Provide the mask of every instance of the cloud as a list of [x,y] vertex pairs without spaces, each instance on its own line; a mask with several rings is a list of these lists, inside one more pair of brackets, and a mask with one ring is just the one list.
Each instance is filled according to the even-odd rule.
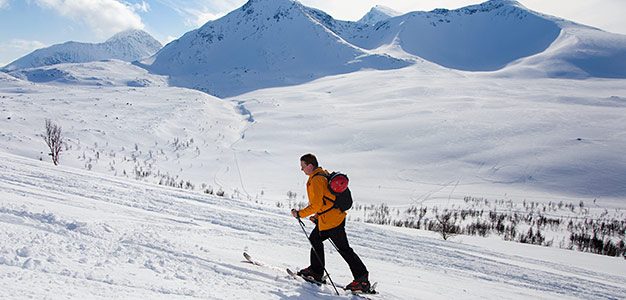
[[127,2],[120,2],[116,0],[34,0],[40,7],[56,11],[61,16],[86,24],[100,37],[107,37],[113,34],[129,29],[143,29],[145,26],[136,11],[147,11],[150,7],[144,2],[141,4],[131,4]]
[[186,17],[185,25],[191,27],[199,27],[203,25],[210,20],[214,20],[224,15],[223,13],[213,13],[209,11],[209,10],[205,8],[202,10],[187,8],[184,9]]
[[136,3],[134,4],[127,3],[127,6],[130,6],[136,10],[143,12],[147,12],[151,9],[150,8],[149,4],[144,1],[143,0],[141,4]]
[[9,0],[0,0],[0,9],[8,8],[9,6]]
[[205,24],[207,21],[214,20],[243,5],[248,0],[214,0],[210,1],[202,0],[155,0],[157,1],[173,10],[186,20],[184,24],[189,27],[197,28]]
[[6,65],[14,60],[31,52],[37,49],[47,47],[47,45],[41,42],[37,41],[31,41],[20,39],[11,39],[11,40],[0,43],[0,66]]
[[626,11],[626,1],[598,0],[591,0],[569,3],[565,4],[561,2],[556,2],[540,0],[523,0],[522,3],[527,7],[533,10],[567,19],[579,23],[596,27],[616,33],[626,34],[626,22],[623,16],[623,12]]
[[47,46],[47,45],[41,42],[37,41],[31,41],[20,39],[13,39],[8,42],[5,42],[1,44],[3,48],[4,47],[11,48],[16,50],[25,51],[32,51],[36,49],[42,48]]

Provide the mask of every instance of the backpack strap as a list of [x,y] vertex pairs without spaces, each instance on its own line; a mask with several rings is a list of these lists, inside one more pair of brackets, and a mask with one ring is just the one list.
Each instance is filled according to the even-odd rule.
[[325,174],[324,172],[319,172],[315,174],[314,173],[313,177],[320,175],[323,176],[328,179],[330,176]]
[[[331,201],[329,202],[333,203],[333,206],[326,210],[325,210],[317,215],[321,215],[324,214],[333,209],[337,207],[334,206],[335,201],[326,196],[323,196],[324,205],[326,204],[326,200]],[[328,175],[323,172],[319,172],[315,174],[314,173],[313,177],[320,175],[326,178],[327,179],[331,176],[329,175]]]
[[326,213],[333,209],[337,208],[337,206],[336,208],[334,204],[335,202],[335,201],[325,196],[323,196],[323,200],[329,200],[332,204],[333,202],[333,206],[324,211],[320,213],[317,214],[320,215],[321,215]]
[[[320,175],[324,177],[328,180],[329,176],[328,176],[323,172],[317,172],[319,173],[315,173],[311,178],[311,179],[315,177],[316,176]],[[325,206],[326,204],[326,199],[331,200],[327,198],[329,197],[324,196],[323,198],[323,202]],[[332,201],[333,203],[335,202],[333,201]]]

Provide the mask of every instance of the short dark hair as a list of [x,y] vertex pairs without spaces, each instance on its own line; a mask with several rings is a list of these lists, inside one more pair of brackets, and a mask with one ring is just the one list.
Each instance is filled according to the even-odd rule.
[[304,155],[299,159],[304,162],[308,165],[313,165],[314,169],[315,168],[319,167],[317,159],[315,155],[311,153],[309,153]]

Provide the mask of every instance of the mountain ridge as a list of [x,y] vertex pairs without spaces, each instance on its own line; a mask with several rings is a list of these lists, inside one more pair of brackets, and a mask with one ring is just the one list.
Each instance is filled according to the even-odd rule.
[[[326,76],[346,73],[364,69],[395,69],[427,60],[447,69],[476,72],[499,72],[505,75],[507,66],[525,69],[526,76],[539,76],[573,78],[601,77],[626,78],[626,69],[619,60],[626,55],[626,37],[603,32],[599,30],[532,11],[515,0],[493,0],[452,10],[436,9],[429,12],[412,12],[388,18],[373,24],[337,20],[323,11],[305,6],[293,0],[252,0],[222,18],[210,22],[169,44],[149,59],[136,63],[151,72],[170,76],[171,84],[204,91],[224,98],[263,88],[298,84]],[[615,37],[611,44],[593,44],[596,39],[605,39],[607,35]],[[560,38],[563,34],[567,36],[584,35],[583,41],[577,42]],[[594,67],[596,62],[602,62],[602,68]]]
[[116,34],[102,43],[86,43],[71,41],[36,50],[6,65],[2,70],[6,72],[20,69],[33,68],[58,64],[63,63],[78,63],[89,62],[108,59],[117,59],[129,62],[152,55],[158,51],[162,46],[159,42],[143,30],[137,30],[131,29]]
[[[207,23],[161,48],[159,44],[151,49],[157,53],[149,57],[151,51],[144,51],[138,56],[132,50],[143,47],[138,32],[117,35],[100,44],[89,44],[70,42],[38,50],[6,66],[3,71],[67,62],[78,62],[111,59],[129,61],[155,74],[168,76],[171,85],[199,90],[221,97],[229,97],[264,88],[299,84],[327,76],[348,73],[364,69],[397,69],[420,63],[428,62],[441,69],[475,72],[494,72],[500,76],[515,76],[582,79],[591,77],[608,78],[626,78],[626,36],[608,32],[530,10],[515,0],[493,0],[452,10],[439,8],[428,12],[416,11],[396,16],[379,15],[380,20],[375,23],[336,20],[324,11],[306,6],[294,0],[251,0],[221,18]],[[56,51],[57,48],[81,48],[81,51]],[[373,8],[368,14],[386,10],[379,6]]]
[[324,76],[353,72],[364,68],[383,69],[391,69],[409,66],[411,62],[386,55],[371,53],[347,42],[331,28],[337,24],[333,18],[320,10],[308,8],[297,2],[289,0],[252,0],[218,20],[208,22],[198,29],[191,31],[167,45],[151,58],[137,63],[152,72],[163,75],[169,75],[174,85],[197,89],[219,96],[230,96],[263,87],[288,85],[306,82]]

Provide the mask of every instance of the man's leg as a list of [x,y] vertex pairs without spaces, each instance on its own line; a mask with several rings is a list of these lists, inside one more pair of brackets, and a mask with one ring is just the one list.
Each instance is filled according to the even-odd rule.
[[323,241],[327,239],[329,236],[324,237],[320,232],[317,225],[314,230],[310,233],[309,240],[311,241],[312,247],[310,253],[310,269],[314,272],[323,275],[324,271],[325,263],[324,248]]
[[357,254],[353,250],[349,245],[346,234],[345,229],[345,222],[339,226],[328,231],[330,238],[338,249],[340,254],[348,264],[355,280],[367,280],[368,271],[366,267]]

